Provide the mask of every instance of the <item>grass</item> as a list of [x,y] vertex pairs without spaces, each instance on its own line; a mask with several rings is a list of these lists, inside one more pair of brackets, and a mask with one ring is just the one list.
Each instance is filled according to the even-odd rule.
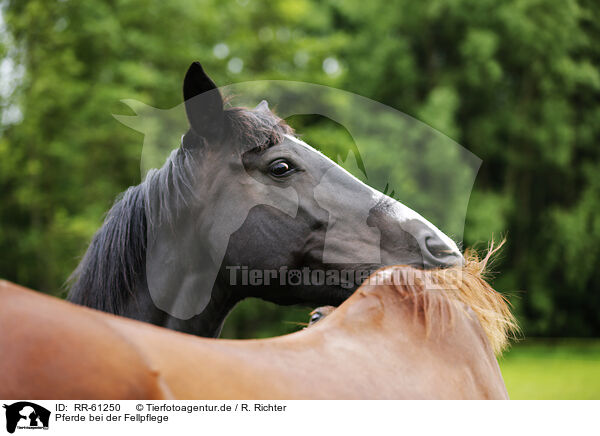
[[547,339],[533,339],[514,344],[499,360],[504,379],[511,399],[600,399],[600,340],[568,339],[553,340]]

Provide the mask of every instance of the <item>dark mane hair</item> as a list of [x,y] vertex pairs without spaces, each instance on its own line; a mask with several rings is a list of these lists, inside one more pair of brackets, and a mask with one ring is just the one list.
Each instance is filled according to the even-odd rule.
[[234,107],[225,110],[226,128],[226,136],[229,140],[238,144],[242,147],[242,151],[257,149],[261,150],[265,148],[279,143],[284,139],[284,135],[290,135],[294,134],[293,129],[283,120],[268,110],[250,110],[238,107]]
[[[174,204],[172,195],[177,203],[186,203],[192,195],[190,181],[195,171],[199,170],[198,162],[202,157],[202,145],[195,148],[180,147],[174,150],[161,168],[149,171],[145,179],[141,184],[131,187],[119,196],[107,214],[102,226],[94,236],[83,258],[68,280],[69,296],[70,301],[115,314],[121,313],[128,299],[135,294],[135,286],[145,279],[146,244],[148,221],[146,213],[150,196],[160,199],[161,219],[172,221],[173,212],[166,206]],[[267,109],[249,109],[234,107],[225,109],[225,131],[222,142],[228,141],[242,152],[255,149],[259,151],[281,142],[285,134],[293,134],[293,130],[282,120]]]

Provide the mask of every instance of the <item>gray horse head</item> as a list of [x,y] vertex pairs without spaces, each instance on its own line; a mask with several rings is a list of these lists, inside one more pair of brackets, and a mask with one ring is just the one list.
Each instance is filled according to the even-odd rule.
[[[455,243],[431,223],[410,208],[360,181],[337,163],[298,138],[290,127],[270,110],[265,101],[253,109],[226,106],[219,90],[197,62],[190,66],[184,80],[184,107],[188,125],[179,145],[160,168],[148,171],[143,182],[125,192],[114,205],[75,273],[69,299],[75,302],[179,330],[206,336],[217,336],[224,320],[235,304],[247,297],[257,297],[280,304],[338,305],[348,297],[372,271],[384,265],[404,264],[422,268],[443,268],[461,263],[463,258]],[[135,117],[118,117],[132,127]]]
[[[149,183],[148,197],[148,249],[146,262],[149,290],[157,307],[178,318],[187,319],[202,312],[209,303],[219,273],[228,267],[245,267],[259,275],[271,270],[338,271],[370,271],[382,265],[405,264],[426,268],[451,266],[461,261],[462,257],[455,243],[418,213],[363,183],[326,156],[295,137],[289,127],[271,112],[265,101],[252,110],[225,109],[220,92],[198,64],[192,64],[184,81],[185,108],[190,127],[179,150],[174,151],[163,168],[148,175],[149,179],[157,178],[159,183]],[[339,303],[353,291],[338,283],[307,283],[303,286],[281,286],[281,280],[244,291],[278,303]]]

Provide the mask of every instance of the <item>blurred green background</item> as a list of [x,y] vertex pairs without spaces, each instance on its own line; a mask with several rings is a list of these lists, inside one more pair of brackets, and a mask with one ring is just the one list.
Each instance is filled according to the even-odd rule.
[[[116,122],[111,113],[130,113],[120,100],[128,97],[165,110],[181,103],[182,76],[192,60],[200,60],[218,84],[261,79],[297,80],[332,86],[360,94],[412,115],[454,139],[484,160],[469,204],[463,245],[484,245],[493,236],[506,235],[508,242],[496,266],[495,288],[509,295],[525,336],[500,361],[512,398],[600,398],[600,346],[591,338],[600,337],[600,148],[600,3],[594,0],[464,0],[432,1],[280,0],[273,1],[113,0],[17,0],[1,2],[0,56],[0,277],[55,295],[64,295],[64,284],[119,191],[139,182],[142,135]],[[293,331],[307,319],[307,308],[281,308],[259,301],[246,301],[233,311],[223,333],[225,337],[264,337]],[[348,141],[346,131],[319,117],[304,117],[294,124],[307,138],[322,144]],[[402,201],[402,186],[394,186],[398,198]]]

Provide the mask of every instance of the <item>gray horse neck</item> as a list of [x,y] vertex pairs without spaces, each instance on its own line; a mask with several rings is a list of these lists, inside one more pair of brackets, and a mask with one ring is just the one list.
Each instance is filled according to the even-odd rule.
[[188,333],[208,337],[215,337],[219,335],[225,318],[234,305],[239,301],[228,287],[217,281],[213,289],[210,302],[202,313],[187,320],[180,320],[157,308],[152,300],[146,281],[146,218],[143,186],[139,185],[127,190],[110,210],[102,226],[95,235],[84,257],[70,279],[70,290],[68,298],[71,302],[100,310]]
[[189,319],[185,320],[176,318],[156,307],[151,297],[145,281],[137,286],[135,294],[127,303],[120,315],[146,322],[178,331],[205,337],[219,337],[226,317],[238,301],[227,288],[223,288],[216,284],[214,288],[210,302],[203,312]]

